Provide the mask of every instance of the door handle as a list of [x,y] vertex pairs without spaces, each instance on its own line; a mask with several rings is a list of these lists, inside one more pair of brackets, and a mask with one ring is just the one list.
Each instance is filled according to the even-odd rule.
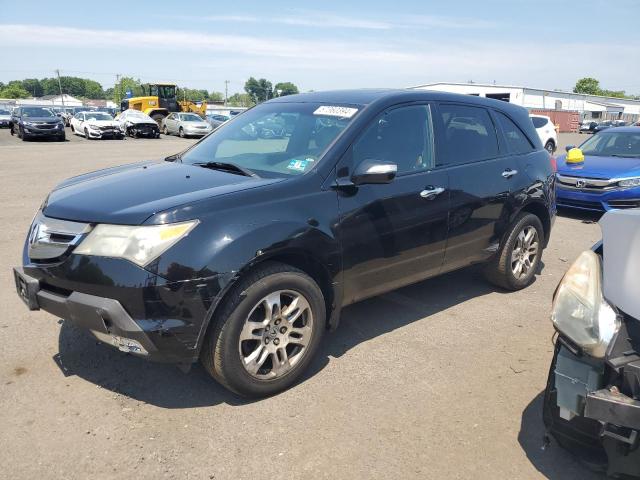
[[503,171],[501,175],[503,177],[508,179],[517,174],[518,172],[519,171],[515,170],[508,168]]
[[425,199],[432,200],[440,194],[444,192],[446,188],[440,187],[428,187],[426,188],[420,192],[420,196]]

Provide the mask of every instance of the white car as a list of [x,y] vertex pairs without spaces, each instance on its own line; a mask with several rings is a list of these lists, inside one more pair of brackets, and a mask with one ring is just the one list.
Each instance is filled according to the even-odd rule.
[[137,137],[160,138],[160,133],[159,126],[154,119],[139,110],[132,109],[128,109],[117,116],[116,121],[118,122],[123,133],[132,137]]
[[75,114],[72,118],[70,124],[71,129],[74,134],[86,137],[88,139],[115,138],[121,139],[124,138],[124,134],[120,128],[119,124],[108,113],[93,111],[83,111]]
[[557,133],[554,125],[550,117],[542,115],[529,115],[541,141],[545,148],[550,154],[554,153],[557,147]]

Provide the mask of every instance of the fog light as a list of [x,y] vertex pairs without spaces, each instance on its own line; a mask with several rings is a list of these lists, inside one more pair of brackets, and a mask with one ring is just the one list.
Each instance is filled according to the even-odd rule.
[[110,344],[117,348],[122,352],[143,355],[148,355],[148,353],[144,347],[137,341],[132,339],[97,331],[92,331],[95,337],[102,342]]

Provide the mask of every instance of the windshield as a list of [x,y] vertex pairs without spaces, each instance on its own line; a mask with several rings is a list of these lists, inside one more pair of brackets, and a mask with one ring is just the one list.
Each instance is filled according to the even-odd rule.
[[616,132],[614,128],[614,131],[608,130],[599,133],[580,145],[584,155],[601,156],[615,156],[640,158],[640,132]]
[[226,123],[192,148],[181,159],[185,163],[227,162],[251,170],[260,176],[275,177],[300,175],[312,169],[327,148],[347,126],[357,112],[357,108],[307,103],[266,103],[254,108]]
[[22,117],[53,117],[55,116],[50,109],[41,107],[30,107],[22,109]]
[[203,122],[202,118],[197,115],[189,113],[185,113],[187,114],[180,114],[180,119],[183,121],[188,121]]
[[90,113],[86,113],[85,116],[86,120],[93,120],[104,121],[113,120],[113,119],[109,114],[100,112],[92,112]]
[[143,113],[138,111],[131,111],[127,113],[127,117],[130,118],[145,120],[150,120],[154,121],[150,117]]

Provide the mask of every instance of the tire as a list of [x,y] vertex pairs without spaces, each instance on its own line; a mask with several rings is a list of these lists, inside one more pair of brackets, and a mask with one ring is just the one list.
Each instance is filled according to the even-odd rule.
[[86,127],[84,130],[84,135],[87,140],[91,140],[91,138],[88,132],[88,130]]
[[[298,269],[281,263],[266,263],[246,275],[228,294],[212,319],[201,352],[201,360],[205,368],[214,379],[239,395],[250,397],[266,397],[285,390],[297,381],[309,365],[319,346],[326,327],[326,314],[324,298],[320,289],[313,279]],[[284,317],[268,315],[264,302],[267,296],[280,299],[281,312],[285,312],[295,294],[301,298],[300,304],[305,306],[303,311],[295,310],[291,313],[299,315],[290,325]],[[246,329],[250,318],[259,319],[270,318],[268,328],[263,327],[264,323],[256,323],[257,327]],[[244,362],[258,351],[258,358],[263,358],[262,362]],[[287,352],[287,363],[278,363],[283,351]],[[307,346],[295,345],[304,338]],[[241,341],[241,334],[250,338]]]
[[152,115],[151,116],[151,117],[157,124],[160,129],[161,124],[165,117],[166,116],[159,113],[157,113]]
[[549,140],[545,145],[544,148],[551,154],[553,154],[555,150],[555,144],[553,141]]
[[72,133],[75,134],[75,130],[72,124],[70,127]]
[[63,135],[59,137],[58,137],[57,141],[61,142],[65,142],[66,140],[66,135],[67,134]]
[[180,127],[179,130],[179,135],[181,138],[185,138],[185,136],[184,131],[182,127]]
[[[527,212],[523,212],[517,216],[504,236],[497,254],[485,267],[485,277],[492,283],[507,290],[513,291],[523,289],[532,283],[541,261],[544,232],[540,219],[536,216]],[[536,246],[535,255],[531,254],[532,250],[527,248],[529,263],[528,268],[524,272],[524,259],[521,272],[517,277],[518,260],[513,260],[513,256],[523,250],[518,247],[524,239],[520,235],[531,230],[535,231],[535,240]],[[533,247],[533,241],[529,244]]]
[[168,129],[166,125],[163,127],[163,131],[162,133],[167,136],[171,135],[170,134]]

